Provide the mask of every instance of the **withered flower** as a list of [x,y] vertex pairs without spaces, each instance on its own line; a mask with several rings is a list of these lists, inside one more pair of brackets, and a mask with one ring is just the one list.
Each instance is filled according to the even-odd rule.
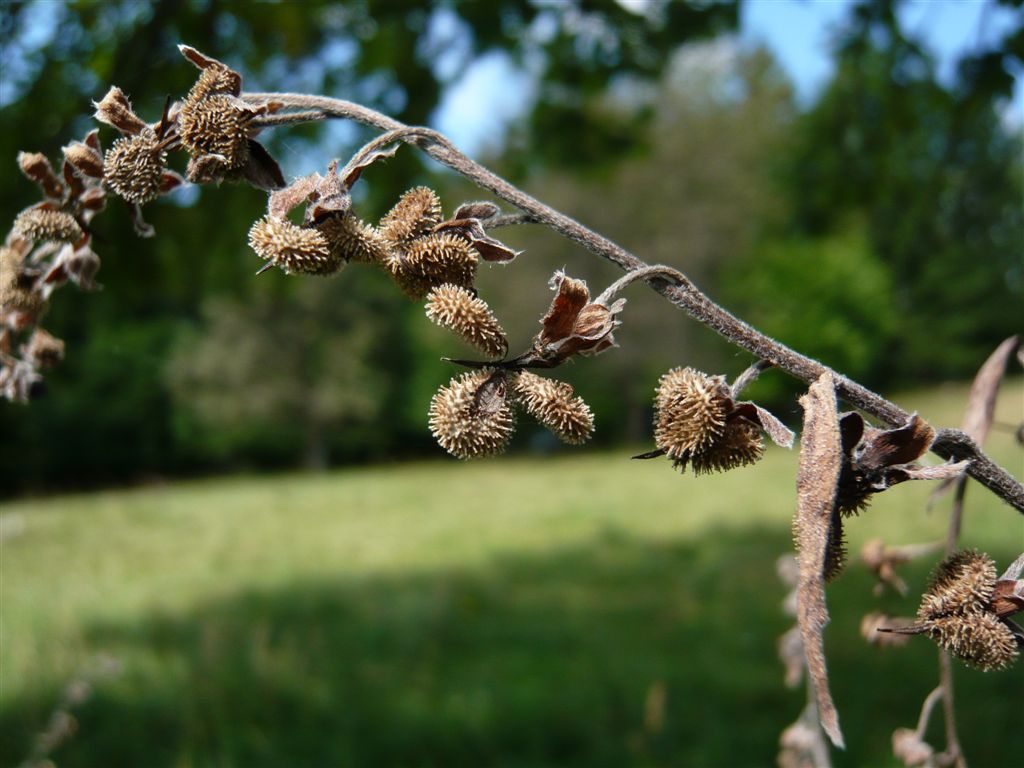
[[65,343],[41,328],[36,328],[29,340],[24,353],[37,367],[52,367],[64,359]]
[[568,383],[545,378],[523,369],[514,374],[510,381],[518,403],[534,418],[563,442],[570,444],[581,444],[590,438],[594,429],[593,415],[589,407],[581,397],[574,395],[573,387]]
[[427,317],[435,323],[452,331],[493,359],[504,358],[508,351],[508,342],[504,331],[486,303],[468,290],[458,285],[446,283],[431,290],[427,297],[426,308]]
[[[96,119],[117,129],[122,135],[104,155],[102,174],[104,184],[132,205],[133,223],[138,234],[145,237],[152,236],[154,230],[142,219],[141,206],[181,185],[183,181],[180,175],[166,168],[167,150],[175,145],[178,139],[176,125],[166,104],[161,120],[150,126],[135,114],[126,95],[116,86],[111,88],[101,101],[94,103]],[[88,138],[83,147],[76,144],[68,148],[70,154],[68,160],[80,172],[91,176],[95,171],[94,158],[86,150],[100,151],[98,139],[90,143]]]
[[477,370],[465,373],[449,382],[448,386],[440,389],[432,399],[429,411],[429,428],[441,447],[458,458],[467,459],[496,455],[504,451],[514,431],[515,425],[514,413],[508,399],[506,375],[504,371]]
[[880,631],[909,635],[925,634],[937,644],[965,662],[986,671],[1005,668],[1014,662],[1024,644],[1024,630],[1011,620],[1010,616],[1024,609],[1024,600],[1010,600],[1005,597],[1019,591],[1024,597],[1024,585],[1018,578],[1024,565],[1024,556],[1018,559],[1000,579],[996,578],[995,564],[987,555],[970,549],[949,555],[934,571],[917,613],[917,622],[910,626],[880,628]]
[[197,184],[244,178],[254,186],[268,191],[285,187],[285,182],[278,165],[263,146],[254,140],[259,128],[253,124],[255,118],[270,113],[269,105],[252,105],[240,99],[242,76],[222,63],[205,55],[186,45],[179,45],[180,52],[200,70],[200,76],[182,103],[177,115],[178,131],[181,143],[191,155],[187,172],[188,179]]
[[766,410],[751,402],[736,402],[724,376],[711,376],[691,368],[674,368],[660,378],[655,401],[655,434],[656,450],[636,457],[648,459],[667,454],[674,467],[683,472],[689,465],[695,474],[723,471],[757,462],[763,454],[764,446],[760,430],[765,430],[775,442],[784,447],[792,447],[793,433]]
[[555,366],[575,354],[595,355],[615,345],[613,330],[621,323],[617,318],[624,308],[626,299],[618,299],[609,306],[590,301],[590,292],[584,281],[568,277],[564,272],[559,271],[554,274],[549,284],[556,294],[541,322],[543,328],[533,341],[533,351],[536,357]]
[[94,278],[100,267],[100,260],[87,241],[74,245],[67,244],[62,247],[49,270],[43,278],[43,282],[50,290],[70,280],[83,290],[96,290],[100,287]]
[[[354,168],[346,167],[344,175],[339,174],[337,161],[332,161],[325,176],[314,172],[269,195],[267,216],[255,224],[250,231],[250,245],[270,266],[275,265],[290,273],[324,275],[336,273],[350,261],[374,263],[383,261],[387,246],[380,234],[353,214],[351,208],[350,188],[366,166],[389,153],[377,153]],[[305,206],[302,225],[295,225],[287,217],[290,212],[301,205]]]

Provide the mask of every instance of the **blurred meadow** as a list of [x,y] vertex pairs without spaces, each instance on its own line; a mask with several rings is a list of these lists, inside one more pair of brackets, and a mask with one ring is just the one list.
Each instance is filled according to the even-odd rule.
[[[804,692],[785,689],[774,643],[792,622],[780,611],[785,589],[774,573],[777,558],[790,549],[789,522],[795,503],[795,453],[772,448],[762,463],[726,476],[680,477],[662,461],[630,462],[628,450],[456,464],[440,460],[314,474],[230,478],[7,504],[3,516],[3,623],[0,761],[13,766],[25,755],[69,682],[107,656],[118,666],[76,710],[77,732],[53,757],[59,766],[772,765],[779,732],[800,713]],[[833,757],[837,766],[891,765],[889,734],[897,726],[914,727],[921,701],[936,683],[935,649],[922,637],[894,650],[869,647],[858,633],[861,616],[872,611],[912,615],[929,569],[927,558],[904,569],[911,594],[873,597],[871,574],[856,561],[828,591],[833,621],[825,633],[830,671],[850,749]],[[1024,751],[1019,709],[1022,669],[986,674],[957,665],[956,682],[963,742],[973,766],[1005,766]],[[894,488],[849,526],[851,553],[872,537],[902,544],[944,539],[949,498],[927,513],[928,483]],[[986,550],[1003,566],[1022,549],[1024,523],[977,486],[968,490],[962,544]],[[901,401],[940,422],[955,421],[967,391],[959,386],[906,395]],[[1010,424],[1024,418],[1024,381],[1017,377],[1003,392],[996,419]],[[989,445],[994,458],[1019,471],[1024,453],[1010,434],[996,432]]]
[[[354,264],[328,280],[264,273],[245,236],[267,205],[264,193],[243,185],[183,189],[145,209],[157,237],[137,239],[124,202],[112,198],[93,228],[103,290],[89,294],[68,286],[54,293],[42,326],[67,343],[66,361],[46,375],[47,393],[27,406],[0,403],[0,766],[28,764],[41,733],[63,734],[49,757],[56,766],[772,766],[780,732],[801,713],[804,691],[785,689],[774,642],[789,627],[775,561],[790,549],[796,454],[771,447],[762,463],[723,476],[681,477],[663,461],[628,461],[651,446],[651,396],[661,373],[680,364],[734,377],[752,361],[648,291],[631,287],[616,348],[557,370],[593,408],[598,429],[591,447],[569,450],[524,418],[507,458],[464,464],[446,457],[426,429],[427,404],[468,351],[376,272]],[[1020,0],[671,1],[391,0],[252,4],[243,0],[0,1],[0,162],[8,162],[0,207],[5,222],[38,198],[32,183],[13,171],[19,150],[51,156],[95,126],[90,103],[118,84],[147,121],[191,86],[196,70],[175,49],[183,41],[243,72],[245,90],[309,91],[359,101],[410,124],[435,126],[497,173],[654,263],[676,266],[737,316],[943,426],[959,425],[973,373],[1002,339],[1022,331],[1024,296],[1024,19]],[[829,590],[828,663],[849,749],[832,755],[837,766],[893,766],[892,729],[913,726],[937,675],[935,647],[920,637],[895,650],[867,646],[857,628],[867,611],[912,614],[934,558],[907,566],[908,597],[873,597],[871,574],[855,563]],[[526,226],[496,232],[522,255],[510,266],[485,265],[477,285],[508,332],[513,355],[528,347],[551,297],[546,281],[560,268],[599,291],[620,273],[549,231]],[[961,739],[972,767],[1024,762],[1024,664],[1002,673],[955,672]],[[353,192],[357,213],[376,222],[406,189],[424,183],[440,191],[446,214],[482,193],[406,148],[366,172]],[[912,482],[883,495],[849,528],[851,553],[875,536],[893,545],[943,539],[950,499],[927,511],[928,484]],[[373,132],[341,122],[267,131],[260,136],[290,180],[347,159]],[[962,540],[1005,563],[1024,550],[1023,519],[972,483]],[[1024,450],[1011,433],[1024,419],[1024,383],[1013,361],[986,449],[1017,477],[1024,476]],[[770,370],[747,393],[796,428],[800,385]],[[928,736],[942,743],[938,716]]]

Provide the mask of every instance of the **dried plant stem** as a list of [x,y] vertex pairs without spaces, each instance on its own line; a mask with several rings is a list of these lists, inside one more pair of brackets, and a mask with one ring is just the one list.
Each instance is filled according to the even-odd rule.
[[807,699],[807,704],[800,718],[807,724],[809,729],[814,735],[810,750],[815,768],[832,768],[830,750],[820,723],[818,706],[814,687],[808,678],[805,684]]
[[318,110],[309,110],[311,111],[295,112],[260,116],[255,118],[251,121],[250,125],[257,128],[272,127],[293,124],[306,123],[326,119],[327,115],[323,112]]
[[943,697],[943,687],[940,685],[933,690],[926,698],[923,703],[917,726],[915,732],[918,739],[923,741],[931,715],[935,705]]
[[[647,284],[698,321],[756,357],[769,361],[779,368],[808,383],[815,381],[825,372],[833,373],[837,394],[846,402],[865,411],[890,426],[902,426],[910,416],[905,410],[869,389],[829,369],[819,362],[801,354],[758,331],[713,302],[690,281],[679,286],[673,281],[652,277]],[[524,212],[531,220],[549,227],[628,272],[649,268],[647,264],[620,246],[532,197],[463,154],[442,134],[425,128],[416,130],[406,138],[428,155]],[[959,430],[942,429],[931,449],[943,458],[958,460],[971,459],[968,473],[1024,515],[1024,485],[988,457],[967,434]],[[408,127],[380,112],[346,100],[292,93],[243,93],[242,98],[255,103],[277,102],[285,108],[318,111],[329,117],[351,119],[384,131],[399,131]]]
[[692,285],[689,279],[682,273],[674,268],[662,265],[644,267],[630,271],[610,285],[595,299],[594,303],[609,306],[615,296],[629,285],[639,279],[661,278],[665,280],[670,280],[677,285]]

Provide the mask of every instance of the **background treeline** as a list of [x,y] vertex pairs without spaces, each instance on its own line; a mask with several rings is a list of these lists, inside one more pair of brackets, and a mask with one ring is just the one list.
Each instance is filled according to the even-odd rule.
[[[793,346],[881,389],[969,375],[998,341],[1021,328],[1024,229],[1020,116],[1006,118],[1013,76],[1024,63],[1024,23],[961,61],[951,84],[938,79],[936,63],[899,22],[896,2],[856,2],[835,43],[835,74],[813,104],[799,109],[789,82],[768,53],[737,46],[738,3],[655,5],[647,18],[610,3],[537,7],[525,0],[433,4],[367,0],[339,5],[166,0],[148,5],[129,0],[103,3],[7,3],[0,21],[3,73],[1,155],[9,165],[0,194],[0,216],[8,221],[36,195],[13,165],[19,149],[59,156],[60,146],[91,128],[89,102],[116,82],[146,119],[157,119],[166,94],[184,94],[195,74],[174,48],[182,40],[241,69],[248,88],[324,92],[367,103],[412,124],[429,124],[447,87],[479,56],[501,54],[520,67],[531,86],[530,107],[507,131],[492,138],[483,160],[530,192],[600,230],[649,261],[676,265],[741,316]],[[243,186],[185,191],[146,210],[158,237],[139,241],[120,200],[96,221],[96,249],[103,259],[99,294],[58,291],[43,326],[67,342],[67,360],[48,377],[49,393],[30,407],[0,405],[0,489],[3,493],[130,482],[171,474],[356,462],[438,452],[424,426],[428,398],[454,371],[438,358],[467,352],[373,271],[353,267],[328,280],[253,274],[258,264],[245,235],[266,204],[262,193]],[[635,289],[618,335],[621,349],[572,365],[566,375],[596,410],[599,442],[647,439],[650,395],[660,372],[679,363],[734,374],[749,362],[665,303]],[[561,266],[599,289],[617,273],[553,234],[525,227],[501,232],[502,239],[526,253],[511,266],[485,269],[480,286],[517,347],[526,346],[549,299],[545,281]],[[480,193],[406,149],[365,175],[356,204],[374,222],[408,186],[424,182],[440,189],[447,211]],[[331,157],[345,157],[371,134],[354,126],[309,126],[266,135],[266,143],[292,177],[321,169]],[[791,393],[780,377],[765,377],[758,396],[781,401]],[[519,446],[552,449],[540,432]]]

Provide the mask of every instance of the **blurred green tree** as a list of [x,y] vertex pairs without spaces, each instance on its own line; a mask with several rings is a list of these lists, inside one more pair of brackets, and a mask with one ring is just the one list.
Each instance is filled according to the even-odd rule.
[[[180,58],[175,45],[183,40],[243,71],[247,89],[301,90],[343,95],[415,124],[429,124],[443,94],[482,54],[496,53],[507,57],[539,84],[530,122],[543,136],[527,131],[533,149],[549,148],[545,162],[615,160],[643,112],[623,113],[616,131],[583,107],[620,77],[655,78],[680,43],[736,27],[739,1],[709,4],[654,4],[643,14],[614,3],[537,4],[527,0],[421,3],[410,0],[254,4],[240,0],[114,0],[102,3],[5,2],[0,19],[0,155],[13,165],[18,150],[40,151],[57,158],[61,146],[93,127],[89,104],[114,83],[126,91],[144,119],[157,119],[167,94],[182,95],[194,78],[194,69]],[[225,441],[206,428],[186,429],[196,414],[182,412],[164,374],[179,329],[199,323],[209,296],[247,302],[274,281],[283,307],[297,283],[282,275],[251,276],[258,263],[245,246],[245,232],[265,206],[263,194],[241,187],[184,192],[146,212],[158,235],[154,241],[137,241],[121,201],[96,220],[95,243],[105,265],[98,277],[107,290],[86,297],[64,289],[57,296],[43,325],[68,343],[68,360],[50,380],[52,393],[28,409],[0,407],[0,486],[5,490],[128,481],[146,474],[210,469]],[[412,349],[410,321],[419,308],[395,304],[376,318],[393,352],[375,359],[392,405],[380,411],[373,444],[380,451],[416,448],[406,425],[413,398],[404,386],[422,387],[422,378],[409,370],[422,359]],[[329,157],[346,154],[369,134],[351,125],[305,126],[265,138],[289,175],[322,169]],[[368,219],[382,212],[405,186],[431,179],[415,152],[404,152],[374,172],[374,183],[359,190]],[[0,189],[0,215],[9,220],[36,197],[31,183],[19,177]],[[336,299],[368,313],[376,300],[348,290]],[[347,448],[333,446],[334,455],[353,456],[365,435],[352,435]],[[244,455],[256,443],[241,441],[238,460],[271,460],[266,454]],[[577,152],[581,134],[594,137],[591,154]],[[548,133],[550,126],[568,123],[574,130]],[[98,407],[97,392],[117,407]],[[208,451],[196,442],[200,436],[213,442]]]
[[944,86],[938,78],[935,62],[900,23],[899,3],[892,0],[864,0],[855,6],[836,52],[836,76],[798,127],[790,171],[794,230],[805,236],[820,237],[843,226],[853,212],[865,216],[870,247],[891,271],[900,330],[886,360],[893,379],[903,382],[967,375],[999,340],[1019,330],[1020,314],[1008,310],[1024,301],[1024,264],[1021,259],[1024,225],[1021,125],[1010,125],[1003,114],[1012,88],[1012,71],[1024,65],[1024,16],[998,41],[961,59],[955,84]]

